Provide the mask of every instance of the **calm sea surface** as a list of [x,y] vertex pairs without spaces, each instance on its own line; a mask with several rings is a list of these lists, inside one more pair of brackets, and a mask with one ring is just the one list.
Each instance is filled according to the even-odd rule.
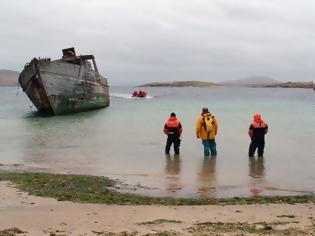
[[[315,93],[311,89],[215,88],[150,88],[146,89],[153,98],[143,99],[133,99],[128,96],[135,89],[130,87],[111,87],[111,106],[100,110],[64,116],[50,117],[39,116],[26,96],[21,90],[16,97],[17,88],[0,88],[0,159],[1,169],[101,175],[120,180],[133,191],[135,185],[137,193],[155,196],[190,197],[222,197],[268,195],[281,195],[315,193]],[[195,120],[205,105],[218,117],[219,131],[217,138],[218,155],[216,159],[204,159],[202,143],[195,136]],[[269,126],[269,132],[266,137],[265,155],[263,159],[249,159],[247,155],[249,142],[247,132],[252,116],[255,112],[260,112]],[[162,131],[165,121],[171,112],[175,112],[182,122],[184,128],[180,158],[165,158],[164,149],[166,139]]]

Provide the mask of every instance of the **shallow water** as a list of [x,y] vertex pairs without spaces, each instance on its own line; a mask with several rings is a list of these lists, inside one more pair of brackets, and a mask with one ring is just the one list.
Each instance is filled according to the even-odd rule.
[[[0,163],[5,165],[0,169],[15,168],[36,171],[45,171],[61,173],[77,173],[107,176],[114,179],[118,179],[131,186],[136,186],[138,193],[156,196],[189,197],[219,197],[298,194],[315,192],[315,125],[315,93],[310,89],[250,88],[152,88],[146,89],[153,98],[147,99],[133,99],[128,95],[135,89],[130,87],[111,87],[111,104],[108,108],[94,111],[64,116],[52,117],[39,116],[25,94],[20,91],[16,97],[16,88],[0,88]],[[204,159],[201,141],[195,138],[195,121],[203,106],[207,106],[215,114],[219,123],[219,133],[217,137],[218,155],[216,159]],[[249,159],[247,155],[249,140],[247,131],[254,112],[261,112],[269,127],[269,132],[266,137],[265,155],[263,159]],[[184,130],[180,158],[165,157],[164,153],[165,137],[162,131],[164,123],[173,110],[181,120]],[[12,167],[11,164],[23,164],[18,167]]]

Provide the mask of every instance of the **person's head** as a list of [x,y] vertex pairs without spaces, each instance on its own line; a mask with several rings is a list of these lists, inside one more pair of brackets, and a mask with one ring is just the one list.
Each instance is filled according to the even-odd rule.
[[173,111],[170,115],[170,117],[176,117],[176,115]]
[[202,115],[208,113],[209,113],[209,111],[207,107],[203,107],[202,110]]
[[262,121],[261,114],[257,113],[255,115],[254,113],[253,119],[255,123],[260,123]]

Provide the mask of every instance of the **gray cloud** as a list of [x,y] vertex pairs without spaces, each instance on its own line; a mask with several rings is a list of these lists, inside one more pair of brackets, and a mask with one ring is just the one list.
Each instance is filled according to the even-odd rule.
[[21,70],[24,64],[33,57],[47,57],[56,58],[60,57],[61,49],[70,46],[75,46],[79,54],[95,54],[101,73],[110,79],[111,84],[133,84],[154,81],[182,80],[180,79],[219,81],[251,76],[270,76],[280,80],[314,80],[315,70],[315,2],[306,0],[243,0],[239,1],[225,0],[208,1],[204,0],[188,1],[162,0],[158,1],[142,0],[129,1],[125,0],[106,1],[96,0],[87,1],[81,0],[56,1],[28,0],[22,1],[0,0],[0,68]]

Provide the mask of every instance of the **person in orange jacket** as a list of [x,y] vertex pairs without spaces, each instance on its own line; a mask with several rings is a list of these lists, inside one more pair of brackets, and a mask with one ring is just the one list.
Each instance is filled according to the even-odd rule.
[[248,135],[249,135],[251,139],[251,143],[250,143],[248,155],[251,157],[253,157],[256,150],[258,147],[258,156],[262,157],[264,153],[265,141],[265,135],[268,131],[268,125],[262,119],[260,114],[255,114],[253,117],[253,121],[250,126],[249,128]]
[[137,91],[134,91],[132,95],[132,97],[138,97],[139,95]]
[[209,112],[208,107],[207,109],[206,107],[202,109],[202,113],[201,114],[198,118],[196,124],[196,135],[198,139],[200,138],[204,147],[204,156],[209,156],[211,152],[211,156],[216,156],[217,154],[215,138],[216,134],[217,136],[218,128],[218,124],[216,119],[214,115]]
[[178,155],[180,151],[179,150],[181,139],[181,135],[183,130],[182,127],[181,123],[177,118],[175,113],[173,112],[172,112],[169,119],[166,122],[164,126],[163,132],[167,135],[167,140],[165,148],[165,154],[169,154],[172,143],[173,145],[174,151],[176,155]]

